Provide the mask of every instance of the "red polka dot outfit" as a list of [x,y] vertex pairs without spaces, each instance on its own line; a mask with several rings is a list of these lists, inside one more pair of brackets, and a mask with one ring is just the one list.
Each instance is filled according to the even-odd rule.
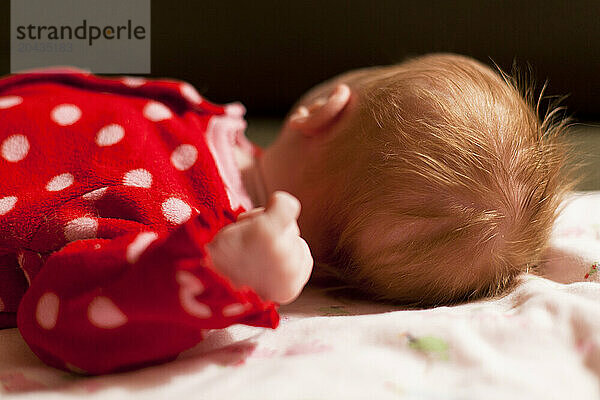
[[78,71],[57,71],[22,74],[0,79],[0,327],[18,326],[24,339],[43,361],[58,368],[95,374],[124,370],[168,360],[201,341],[204,330],[229,326],[236,323],[275,328],[279,322],[275,303],[262,301],[250,287],[234,287],[228,279],[215,271],[204,247],[220,228],[235,221],[238,214],[252,207],[233,160],[233,144],[259,156],[260,150],[244,138],[243,106],[236,104],[220,106],[204,100],[191,85],[176,81],[142,79],[133,77],[106,79]]

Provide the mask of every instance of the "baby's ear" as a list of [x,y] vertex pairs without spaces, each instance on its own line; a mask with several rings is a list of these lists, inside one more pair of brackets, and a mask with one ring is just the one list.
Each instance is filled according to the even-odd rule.
[[290,117],[288,123],[291,129],[299,131],[308,136],[314,136],[326,131],[340,115],[349,102],[351,97],[351,89],[345,84],[338,84],[327,98],[323,97],[317,99],[307,106],[299,106]]

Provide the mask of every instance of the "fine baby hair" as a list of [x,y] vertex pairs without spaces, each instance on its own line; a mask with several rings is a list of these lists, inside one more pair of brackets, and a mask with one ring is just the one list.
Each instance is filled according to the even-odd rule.
[[564,166],[569,152],[562,138],[567,122],[551,104],[543,120],[538,117],[540,101],[534,102],[533,88],[523,86],[518,78],[499,73],[470,58],[448,54],[433,54],[412,59],[397,65],[360,70],[337,78],[355,88],[360,98],[358,111],[344,133],[331,140],[329,156],[314,168],[314,176],[324,170],[329,172],[330,197],[322,206],[322,219],[331,223],[331,250],[326,258],[319,260],[314,272],[317,279],[335,277],[377,298],[424,306],[448,303],[504,293],[521,273],[534,270],[540,261],[564,195],[573,186]]

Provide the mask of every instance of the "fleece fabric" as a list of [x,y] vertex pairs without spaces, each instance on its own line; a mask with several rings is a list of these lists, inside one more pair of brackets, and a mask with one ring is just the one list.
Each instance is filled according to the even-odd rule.
[[171,80],[153,80],[131,77],[101,78],[79,70],[55,70],[14,75],[0,79],[0,327],[17,326],[29,346],[44,362],[61,369],[97,374],[124,370],[175,358],[180,352],[199,343],[208,329],[223,328],[236,323],[274,328],[278,325],[277,304],[262,300],[250,287],[236,287],[213,267],[204,247],[222,227],[235,221],[238,214],[252,207],[233,162],[233,145],[259,156],[260,150],[244,138],[243,106],[236,104],[222,106],[207,101],[188,83]]

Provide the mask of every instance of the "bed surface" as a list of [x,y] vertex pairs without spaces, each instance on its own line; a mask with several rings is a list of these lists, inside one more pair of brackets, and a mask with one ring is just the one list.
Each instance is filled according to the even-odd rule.
[[551,258],[543,271],[554,280],[527,275],[514,291],[504,298],[425,310],[408,310],[401,307],[333,296],[317,288],[308,288],[295,303],[281,308],[281,327],[272,330],[235,325],[227,329],[210,331],[206,340],[170,363],[133,372],[99,377],[83,377],[46,367],[29,351],[16,329],[0,331],[0,397],[10,399],[96,398],[125,399],[193,398],[198,399],[483,399],[600,399],[600,273],[595,273],[591,266],[600,259],[600,212],[600,192],[575,194],[556,225],[553,235]]

